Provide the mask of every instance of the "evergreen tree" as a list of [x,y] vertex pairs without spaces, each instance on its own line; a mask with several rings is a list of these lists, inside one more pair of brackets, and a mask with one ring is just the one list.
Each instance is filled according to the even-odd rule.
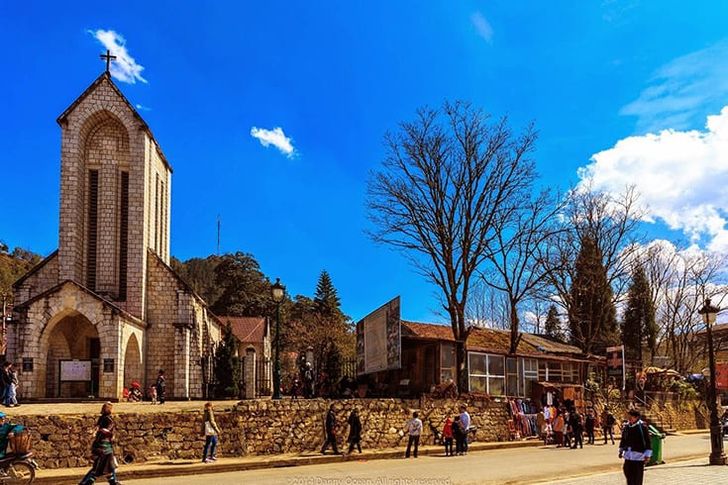
[[655,352],[657,333],[657,327],[655,319],[655,309],[652,301],[650,286],[642,266],[638,265],[633,269],[632,282],[628,292],[627,303],[622,322],[621,331],[627,359],[642,361],[642,350],[645,345],[653,358]]
[[334,286],[330,276],[326,270],[322,270],[317,283],[314,301],[317,311],[326,316],[331,316],[341,314],[340,305],[340,300],[336,289]]
[[237,338],[233,335],[230,323],[225,327],[223,339],[217,347],[215,351],[215,374],[218,390],[218,395],[224,397],[237,397],[239,393],[239,388],[238,384],[241,380],[239,360],[237,356]]
[[240,316],[259,316],[272,315],[275,309],[271,298],[270,283],[261,271],[258,263],[251,254],[237,252],[233,254],[226,254],[214,269],[216,283],[220,295],[210,309],[217,315]]
[[544,331],[545,335],[549,337],[560,341],[564,341],[564,334],[560,317],[559,317],[557,309],[555,305],[550,305],[544,327]]
[[581,241],[581,246],[575,265],[576,271],[570,294],[572,302],[570,309],[569,323],[572,342],[588,353],[603,352],[605,347],[618,341],[618,331],[616,317],[616,311],[613,301],[613,294],[603,262],[603,257],[594,239],[585,236]]

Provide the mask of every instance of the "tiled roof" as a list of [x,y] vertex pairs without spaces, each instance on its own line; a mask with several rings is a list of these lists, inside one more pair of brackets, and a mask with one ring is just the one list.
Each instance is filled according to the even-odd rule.
[[[477,327],[472,329],[467,340],[467,347],[469,351],[475,351],[508,354],[510,350],[510,331]],[[523,355],[542,355],[546,354],[559,355],[565,354],[583,356],[579,348],[566,344],[560,343],[535,334],[522,333],[518,343],[516,354]],[[414,322],[402,320],[402,337],[406,338],[455,342],[452,330],[449,325]]]
[[265,335],[266,325],[266,317],[242,317],[218,316],[219,320],[224,324],[230,324],[233,334],[243,343],[263,343]]

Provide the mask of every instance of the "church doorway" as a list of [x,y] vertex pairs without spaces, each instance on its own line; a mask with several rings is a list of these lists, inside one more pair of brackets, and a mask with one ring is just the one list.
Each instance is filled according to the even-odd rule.
[[[99,394],[99,364],[101,352],[100,339],[96,328],[86,317],[79,313],[74,312],[63,317],[49,329],[48,345],[46,363],[46,398],[83,398]],[[91,381],[83,382],[60,382],[60,361],[75,359],[82,361],[91,361]]]
[[124,361],[124,379],[123,383],[124,387],[130,388],[132,382],[138,382],[144,389],[143,376],[141,353],[139,342],[136,335],[132,334],[127,343]]

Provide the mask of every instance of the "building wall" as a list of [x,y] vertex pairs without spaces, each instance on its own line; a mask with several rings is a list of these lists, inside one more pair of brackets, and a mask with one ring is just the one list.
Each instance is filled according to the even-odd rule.
[[202,357],[211,354],[213,343],[221,341],[221,326],[209,316],[204,302],[195,295],[179,281],[170,268],[154,255],[150,253],[148,263],[147,328],[146,378],[149,383],[155,382],[159,369],[165,369],[168,397],[186,398],[203,397],[203,378]]
[[[15,318],[8,328],[8,360],[18,363],[19,370],[20,394],[21,398],[45,398],[48,366],[55,364],[47,362],[48,348],[54,348],[51,339],[54,327],[66,318],[79,316],[87,320],[95,327],[100,343],[100,360],[113,359],[119,363],[119,315],[109,307],[90,295],[80,290],[69,282],[58,291],[36,301]],[[105,398],[118,398],[117,373],[104,373],[101,368],[99,396]],[[24,372],[22,368],[23,358],[33,359],[33,372]]]
[[25,279],[20,286],[14,289],[14,301],[16,305],[20,304],[46,291],[59,283],[59,275],[58,256],[56,253],[46,261],[32,274]]

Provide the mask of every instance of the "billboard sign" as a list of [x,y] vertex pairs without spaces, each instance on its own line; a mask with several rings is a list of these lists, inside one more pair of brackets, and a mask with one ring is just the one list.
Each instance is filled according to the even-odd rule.
[[624,389],[626,379],[625,378],[624,346],[606,347],[607,354],[606,358],[607,362],[607,376],[610,378],[614,378],[617,383]]
[[400,297],[396,297],[368,315],[358,322],[356,327],[357,347],[357,374],[365,374],[393,369],[399,369],[401,365],[401,333],[400,310]]
[[717,362],[716,365],[716,388],[719,390],[728,390],[728,362]]

